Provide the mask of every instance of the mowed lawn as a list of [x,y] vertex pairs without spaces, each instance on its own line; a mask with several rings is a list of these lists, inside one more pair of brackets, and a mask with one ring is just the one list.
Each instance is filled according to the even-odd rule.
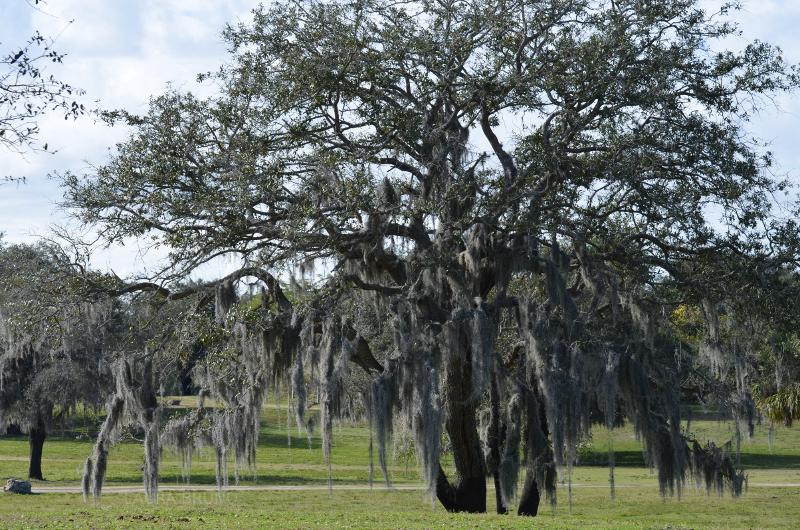
[[[328,483],[318,437],[312,437],[310,449],[306,435],[292,426],[288,445],[286,408],[272,405],[265,408],[255,473],[247,471],[240,484],[261,486],[292,485],[315,489],[287,491],[231,491],[220,495],[212,491],[161,491],[157,507],[146,504],[141,493],[107,493],[98,506],[84,503],[79,494],[48,492],[31,496],[3,495],[0,504],[0,528],[71,528],[210,527],[355,528],[366,527],[397,528],[530,528],[532,520],[515,516],[447,514],[421,489],[406,489],[419,484],[415,463],[405,454],[395,454],[390,469],[392,481],[399,489],[386,490],[376,463],[374,489],[367,489],[369,432],[365,426],[343,424],[335,428],[333,455],[333,493],[318,489]],[[544,505],[534,526],[552,528],[800,528],[800,428],[776,427],[771,449],[768,443],[766,426],[759,426],[753,439],[742,443],[742,465],[748,469],[750,488],[741,499],[720,498],[688,484],[682,499],[660,497],[653,473],[644,467],[640,445],[629,428],[617,429],[610,434],[599,428],[581,452],[581,465],[574,468],[571,509],[566,482],[560,488],[556,510]],[[47,481],[33,487],[78,486],[84,460],[91,450],[92,442],[80,428],[55,434],[45,445],[43,467]],[[129,439],[117,445],[110,455],[107,485],[137,487],[141,484],[142,446]],[[0,478],[26,476],[28,441],[23,438],[0,438]],[[689,429],[700,441],[710,439],[721,443],[732,436],[731,423],[705,419],[692,422]],[[214,461],[208,449],[193,459],[191,484],[202,485],[214,484]],[[182,485],[180,462],[167,449],[161,464],[161,485]],[[611,499],[608,487],[607,448],[611,440],[616,453],[616,499]],[[493,494],[490,490],[488,506],[493,510]],[[357,491],[337,486],[363,486]]]

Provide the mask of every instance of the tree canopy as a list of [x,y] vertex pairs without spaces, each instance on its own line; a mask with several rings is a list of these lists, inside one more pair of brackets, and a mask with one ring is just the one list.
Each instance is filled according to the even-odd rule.
[[88,408],[102,406],[112,386],[109,370],[108,348],[113,302],[107,298],[98,302],[87,300],[82,292],[83,276],[58,247],[41,243],[36,245],[0,245],[0,388],[0,430],[12,424],[29,434],[31,443],[30,478],[42,479],[41,460],[42,445],[54,422],[54,417],[67,415],[78,403]]

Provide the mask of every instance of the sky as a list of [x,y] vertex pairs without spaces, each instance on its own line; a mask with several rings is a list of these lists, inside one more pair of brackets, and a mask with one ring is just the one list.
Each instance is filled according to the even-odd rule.
[[[49,0],[39,9],[32,9],[25,0],[0,0],[0,53],[22,44],[36,29],[46,36],[56,38],[54,48],[67,55],[62,65],[47,70],[61,79],[84,90],[86,107],[145,112],[150,97],[163,92],[169,83],[180,89],[199,90],[194,78],[198,73],[215,70],[226,60],[227,50],[220,33],[226,24],[249,20],[251,10],[259,4],[257,0]],[[24,156],[0,150],[0,174],[26,178],[26,183],[0,185],[0,228],[6,242],[33,242],[37,237],[50,234],[50,225],[74,225],[57,206],[63,196],[56,179],[47,177],[56,171],[85,172],[107,160],[115,144],[123,140],[128,132],[125,127],[109,127],[89,117],[65,121],[62,114],[55,113],[40,120],[41,136],[56,153],[28,153]],[[103,250],[95,255],[93,266],[105,270],[110,269],[124,277],[154,266],[165,253],[163,249],[153,250],[133,239],[125,247]]]
[[[196,91],[195,75],[216,69],[226,60],[226,48],[220,34],[225,24],[249,20],[250,11],[259,4],[258,0],[48,0],[41,9],[32,9],[26,0],[0,0],[0,54],[24,42],[36,29],[46,36],[57,37],[55,48],[68,54],[63,64],[49,70],[58,77],[86,91],[85,101],[93,106],[108,109],[121,108],[134,112],[144,112],[150,96],[163,92],[169,83],[178,88]],[[26,178],[26,183],[0,185],[0,229],[6,242],[29,242],[49,234],[51,225],[70,225],[67,215],[56,206],[62,197],[57,181],[47,176],[56,171],[85,172],[107,160],[115,144],[125,138],[127,131],[121,127],[110,128],[90,118],[64,121],[63,115],[54,114],[40,120],[42,136],[57,153],[29,153],[24,156],[0,150],[0,174]],[[744,10],[734,15],[745,35],[731,44],[734,48],[754,39],[764,40],[780,46],[788,62],[800,64],[800,0],[744,0]],[[752,121],[749,128],[755,136],[770,142],[778,164],[776,171],[800,183],[800,152],[796,145],[800,132],[800,98],[799,94],[781,97]],[[164,249],[148,249],[144,243],[132,240],[124,246],[103,250],[94,256],[93,267],[116,272],[121,276],[139,275],[145,270],[154,268],[164,254]],[[216,275],[230,268],[232,264],[216,263],[201,274]],[[703,0],[712,9],[719,0]]]

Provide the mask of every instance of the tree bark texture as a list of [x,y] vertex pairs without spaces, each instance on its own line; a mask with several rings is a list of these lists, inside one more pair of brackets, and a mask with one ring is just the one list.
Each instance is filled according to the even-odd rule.
[[440,466],[436,487],[437,497],[447,511],[481,513],[486,512],[486,473],[482,451],[478,433],[476,413],[477,402],[472,395],[472,376],[468,346],[461,350],[465,355],[450,354],[446,364],[446,382],[444,386],[445,400],[447,407],[446,429],[450,438],[454,463],[457,476],[455,482],[451,483]]
[[42,467],[42,461],[43,447],[47,434],[46,429],[38,428],[31,428],[29,434],[30,456],[28,478],[39,480],[43,480]]

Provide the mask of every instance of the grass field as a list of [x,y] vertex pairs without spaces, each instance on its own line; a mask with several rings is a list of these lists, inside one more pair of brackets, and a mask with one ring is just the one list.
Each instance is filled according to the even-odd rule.
[[[231,491],[220,495],[213,491],[162,491],[157,507],[146,504],[141,493],[108,493],[98,506],[84,503],[78,494],[47,492],[31,496],[4,495],[0,504],[0,528],[280,527],[301,528],[442,528],[531,527],[532,520],[514,516],[446,514],[424,491],[406,489],[419,483],[415,463],[399,456],[391,467],[392,481],[399,489],[385,490],[378,475],[374,489],[366,489],[368,477],[367,447],[370,435],[364,426],[341,425],[335,429],[333,456],[334,493],[318,488],[326,484],[327,476],[318,438],[312,438],[310,449],[305,434],[292,430],[291,447],[287,444],[286,411],[282,407],[267,406],[264,413],[256,473],[243,479],[241,484],[262,486],[291,485],[316,489],[285,491]],[[776,428],[771,450],[765,427],[759,427],[754,438],[742,445],[742,465],[748,469],[750,488],[741,499],[721,498],[687,486],[683,499],[660,498],[654,476],[643,464],[640,445],[628,428],[616,429],[611,435],[599,428],[581,453],[581,465],[574,469],[571,511],[565,483],[559,490],[559,502],[555,511],[544,505],[534,526],[550,528],[800,528],[800,428]],[[78,428],[53,437],[46,442],[43,469],[48,481],[34,484],[36,488],[78,486],[83,462],[91,450],[92,441]],[[137,487],[141,482],[142,447],[133,440],[117,444],[110,456],[107,485]],[[26,476],[28,444],[26,438],[0,438],[0,478]],[[730,423],[706,419],[692,423],[689,430],[700,440],[726,441],[731,435]],[[191,484],[214,484],[213,459],[209,451],[194,458]],[[161,466],[161,485],[173,486],[181,483],[181,469],[176,457],[166,451]],[[617,494],[613,501],[608,491],[607,446],[612,439],[618,465],[616,470]],[[337,489],[341,485],[359,485],[365,489]],[[488,505],[493,509],[493,492]]]

